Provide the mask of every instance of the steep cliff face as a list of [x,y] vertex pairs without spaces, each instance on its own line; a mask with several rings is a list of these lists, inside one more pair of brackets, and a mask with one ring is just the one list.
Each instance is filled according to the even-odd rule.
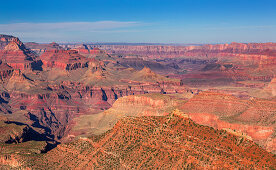
[[[78,168],[82,169],[92,167],[96,168],[117,169],[138,169],[159,167],[164,169],[185,168],[210,168],[214,167],[229,168],[264,168],[275,167],[275,157],[259,147],[251,141],[241,136],[222,130],[215,130],[209,127],[199,125],[195,123],[185,115],[179,111],[175,111],[168,116],[132,118],[134,117],[124,118],[117,122],[115,126],[108,132],[100,136],[95,136],[91,138],[82,138],[72,143],[60,145],[56,148],[41,157],[34,157],[30,156],[23,166],[33,168],[49,167],[58,169],[63,168]],[[30,163],[35,159],[35,163]]]

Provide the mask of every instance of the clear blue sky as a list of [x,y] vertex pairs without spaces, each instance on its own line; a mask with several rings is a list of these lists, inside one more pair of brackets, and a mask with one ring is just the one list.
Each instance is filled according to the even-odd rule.
[[276,42],[276,0],[96,0],[24,0],[17,0],[7,1],[1,1],[0,20],[0,33],[8,34],[12,34],[19,37],[24,41],[49,42],[53,41],[62,42],[128,42],[171,43],[203,43],[246,42]]

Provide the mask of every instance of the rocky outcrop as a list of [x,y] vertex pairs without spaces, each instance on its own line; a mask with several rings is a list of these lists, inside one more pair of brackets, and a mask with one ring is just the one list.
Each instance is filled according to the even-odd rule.
[[27,69],[31,70],[32,68],[32,63],[36,58],[36,57],[33,52],[24,47],[26,46],[18,39],[19,38],[14,37],[9,41],[8,45],[5,46],[4,49],[0,50],[0,58],[2,61],[2,62],[6,63],[10,66],[15,69],[19,69],[23,70]]
[[207,113],[188,113],[189,117],[194,121],[199,124],[200,124],[216,128],[217,129],[222,129],[229,130],[234,133],[244,136],[249,139],[252,140],[257,143],[265,149],[270,152],[271,152],[275,153],[276,139],[273,137],[275,132],[275,128],[273,126],[255,125],[248,124],[237,122],[233,122],[221,119],[217,116],[213,114]]
[[10,35],[6,35],[0,34],[0,50],[2,50],[6,47],[4,46],[7,46],[10,42],[15,41],[16,37],[14,37]]

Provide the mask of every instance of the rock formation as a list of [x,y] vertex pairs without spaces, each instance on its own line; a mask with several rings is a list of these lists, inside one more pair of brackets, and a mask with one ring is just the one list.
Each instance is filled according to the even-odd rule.
[[2,50],[11,42],[16,40],[17,38],[10,35],[6,35],[0,34],[0,50]]
[[44,52],[40,57],[44,67],[47,68],[47,67],[52,68],[60,68],[66,70],[74,70],[78,68],[83,68],[88,66],[88,60],[82,56],[77,53],[79,52],[72,50],[51,50]]
[[22,42],[17,38],[13,37],[9,42],[7,46],[4,47],[4,49],[0,50],[0,58],[2,61],[3,62],[7,63],[8,65],[15,69],[19,69],[23,70],[26,69],[33,69],[32,67],[32,63],[33,63],[36,57],[32,51],[28,50]]

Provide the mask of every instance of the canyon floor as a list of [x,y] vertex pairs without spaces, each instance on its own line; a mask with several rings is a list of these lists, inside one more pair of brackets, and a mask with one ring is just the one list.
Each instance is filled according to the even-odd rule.
[[56,44],[22,43],[18,38],[0,34],[0,133],[0,169],[150,169],[158,167],[162,169],[238,169],[276,169],[276,43],[253,43],[245,44],[239,43],[191,46],[145,45],[110,45],[88,44]]

